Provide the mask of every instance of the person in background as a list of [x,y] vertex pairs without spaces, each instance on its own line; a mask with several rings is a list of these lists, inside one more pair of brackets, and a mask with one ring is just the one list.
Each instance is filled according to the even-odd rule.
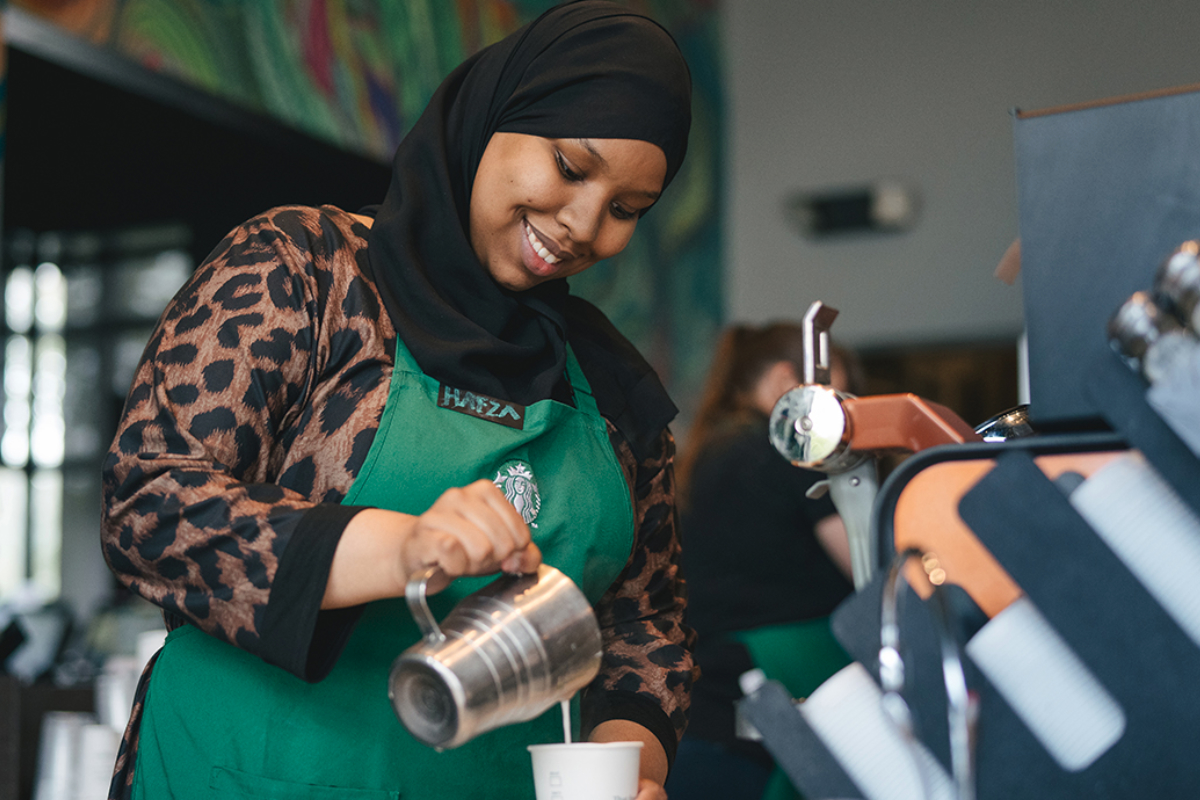
[[[736,736],[734,702],[744,695],[742,683],[761,673],[783,682],[796,698],[805,696],[850,660],[830,634],[828,616],[852,590],[849,551],[845,529],[828,496],[813,500],[804,493],[824,475],[793,466],[774,449],[768,438],[768,418],[778,398],[803,381],[803,329],[797,324],[780,322],[763,326],[737,325],[727,328],[719,340],[702,398],[679,461],[681,528],[685,543],[684,564],[689,586],[688,622],[699,635],[694,657],[703,674],[694,688],[689,727],[667,788],[672,800],[731,800],[794,796],[789,783],[762,745]],[[851,352],[834,344],[831,361],[832,386],[855,394],[860,390],[860,367]]]
[[[386,695],[391,661],[422,637],[402,598],[410,576],[438,567],[441,612],[499,572],[531,573],[543,560],[571,577],[591,600],[604,637],[601,671],[580,699],[583,737],[643,742],[638,800],[658,800],[686,718],[693,672],[675,525],[671,402],[650,366],[595,307],[569,293],[566,278],[620,252],[682,165],[690,122],[690,74],[672,36],[649,18],[608,0],[585,0],[554,7],[533,22],[468,59],[448,76],[396,152],[392,183],[382,204],[355,214],[332,206],[275,208],[237,227],[219,244],[165,311],[145,351],[104,466],[102,549],[112,570],[130,589],[162,607],[170,634],[144,675],[113,776],[113,798],[281,797],[333,800],[533,798],[529,743],[563,741],[560,711],[491,732],[440,754],[409,736]],[[531,498],[518,512],[498,486],[517,475]]]

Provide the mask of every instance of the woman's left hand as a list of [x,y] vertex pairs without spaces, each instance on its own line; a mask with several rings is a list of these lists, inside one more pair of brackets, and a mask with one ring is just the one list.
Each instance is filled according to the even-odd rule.
[[667,796],[663,785],[668,772],[668,761],[662,745],[656,736],[643,726],[632,721],[619,719],[610,719],[599,724],[590,733],[589,740],[595,742],[642,742],[638,790],[635,800],[666,800]]
[[667,793],[662,785],[652,780],[645,778],[639,779],[638,790],[635,800],[667,800]]

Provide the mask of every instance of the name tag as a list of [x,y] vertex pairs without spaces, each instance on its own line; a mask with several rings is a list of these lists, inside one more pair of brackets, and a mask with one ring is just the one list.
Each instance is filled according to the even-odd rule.
[[523,429],[526,406],[500,400],[472,392],[455,388],[443,384],[439,386],[438,407],[447,409],[516,429]]

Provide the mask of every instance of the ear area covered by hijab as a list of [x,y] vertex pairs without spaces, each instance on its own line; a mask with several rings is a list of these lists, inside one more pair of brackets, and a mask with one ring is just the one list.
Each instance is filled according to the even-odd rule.
[[564,397],[565,344],[569,339],[593,388],[599,409],[623,432],[638,453],[646,447],[678,412],[651,367],[596,308],[570,295],[565,279],[553,280],[520,293],[497,285],[479,262],[470,243],[468,212],[475,173],[492,133],[503,131],[555,138],[619,138],[645,140],[663,149],[668,165],[665,188],[684,160],[690,123],[691,80],[686,63],[671,35],[652,19],[609,0],[580,0],[554,7],[514,33],[468,58],[443,81],[423,113],[396,150],[391,184],[382,205],[363,211],[376,217],[367,242],[370,269],[396,331],[425,373],[448,385],[527,405],[543,399]]

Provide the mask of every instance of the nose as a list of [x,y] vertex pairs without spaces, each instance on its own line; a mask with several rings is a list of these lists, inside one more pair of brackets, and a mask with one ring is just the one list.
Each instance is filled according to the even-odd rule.
[[596,192],[580,192],[561,208],[557,216],[558,222],[566,228],[572,241],[583,244],[590,244],[598,238],[604,219],[606,200]]

